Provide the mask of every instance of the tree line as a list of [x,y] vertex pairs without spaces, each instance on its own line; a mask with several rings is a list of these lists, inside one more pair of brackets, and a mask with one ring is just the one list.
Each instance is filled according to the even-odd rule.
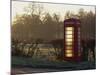
[[[31,7],[27,7],[25,10],[26,13],[25,13],[21,15],[16,15],[15,20],[13,22],[11,28],[12,26],[12,37],[13,39],[26,40],[33,40],[40,39],[45,41],[46,40],[48,41],[56,39],[61,39],[65,38],[62,36],[64,36],[63,32],[64,28],[63,21],[62,22],[60,14],[57,14],[55,13],[51,15],[49,12],[45,12],[43,11],[43,7],[40,5],[36,5],[33,3],[29,6]],[[95,38],[95,26],[96,28],[95,22],[95,18],[96,18],[94,13],[92,11],[88,12],[84,11],[84,9],[80,9],[78,13],[79,14],[75,14],[73,13],[68,11],[68,13],[67,11],[64,17],[65,19],[74,17],[78,17],[81,21],[81,34],[83,35],[81,35],[84,39],[84,36],[88,38],[88,37]]]

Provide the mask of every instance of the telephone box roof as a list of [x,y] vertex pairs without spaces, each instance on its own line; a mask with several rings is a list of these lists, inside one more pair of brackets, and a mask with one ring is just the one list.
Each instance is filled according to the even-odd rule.
[[80,20],[75,18],[71,18],[69,19],[65,19],[64,21],[64,25],[80,25]]

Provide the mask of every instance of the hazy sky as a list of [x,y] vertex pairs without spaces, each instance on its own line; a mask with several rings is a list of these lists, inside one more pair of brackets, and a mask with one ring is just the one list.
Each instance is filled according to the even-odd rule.
[[[76,13],[78,13],[79,9],[82,8],[86,11],[89,12],[87,11],[91,11],[95,13],[95,6],[90,6],[76,5],[62,4],[56,4],[52,3],[54,4],[48,3],[36,3],[34,4],[39,4],[43,6],[44,13],[45,12],[49,12],[51,14],[55,13],[60,14],[61,17],[64,18],[65,13],[68,11]],[[23,14],[24,12],[24,8],[26,7],[27,9],[27,5],[28,7],[31,2],[27,2],[17,1],[12,1],[12,17],[13,19],[15,15],[18,14]]]

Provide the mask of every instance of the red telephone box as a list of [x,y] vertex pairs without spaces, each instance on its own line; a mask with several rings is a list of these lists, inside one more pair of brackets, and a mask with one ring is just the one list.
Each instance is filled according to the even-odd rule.
[[66,19],[64,22],[64,58],[65,60],[76,61],[80,61],[81,54],[80,49],[80,20],[73,18],[69,18],[71,19]]

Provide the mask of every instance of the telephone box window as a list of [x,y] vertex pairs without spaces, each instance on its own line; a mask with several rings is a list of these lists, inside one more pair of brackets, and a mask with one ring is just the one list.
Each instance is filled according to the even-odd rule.
[[74,33],[71,31],[66,30],[66,35],[72,35]]
[[73,31],[73,27],[67,27],[66,30],[69,31]]
[[66,45],[72,45],[72,42],[66,42]]
[[67,54],[72,53],[72,50],[66,50],[66,52]]
[[66,39],[70,38],[69,39],[71,38],[72,40],[73,36],[71,33],[71,35],[67,34],[66,35]]
[[72,46],[67,46],[66,49],[68,50],[72,50]]
[[66,39],[66,42],[72,42],[74,40],[72,39]]
[[66,57],[72,57],[74,55],[72,53],[68,53],[67,52]]

